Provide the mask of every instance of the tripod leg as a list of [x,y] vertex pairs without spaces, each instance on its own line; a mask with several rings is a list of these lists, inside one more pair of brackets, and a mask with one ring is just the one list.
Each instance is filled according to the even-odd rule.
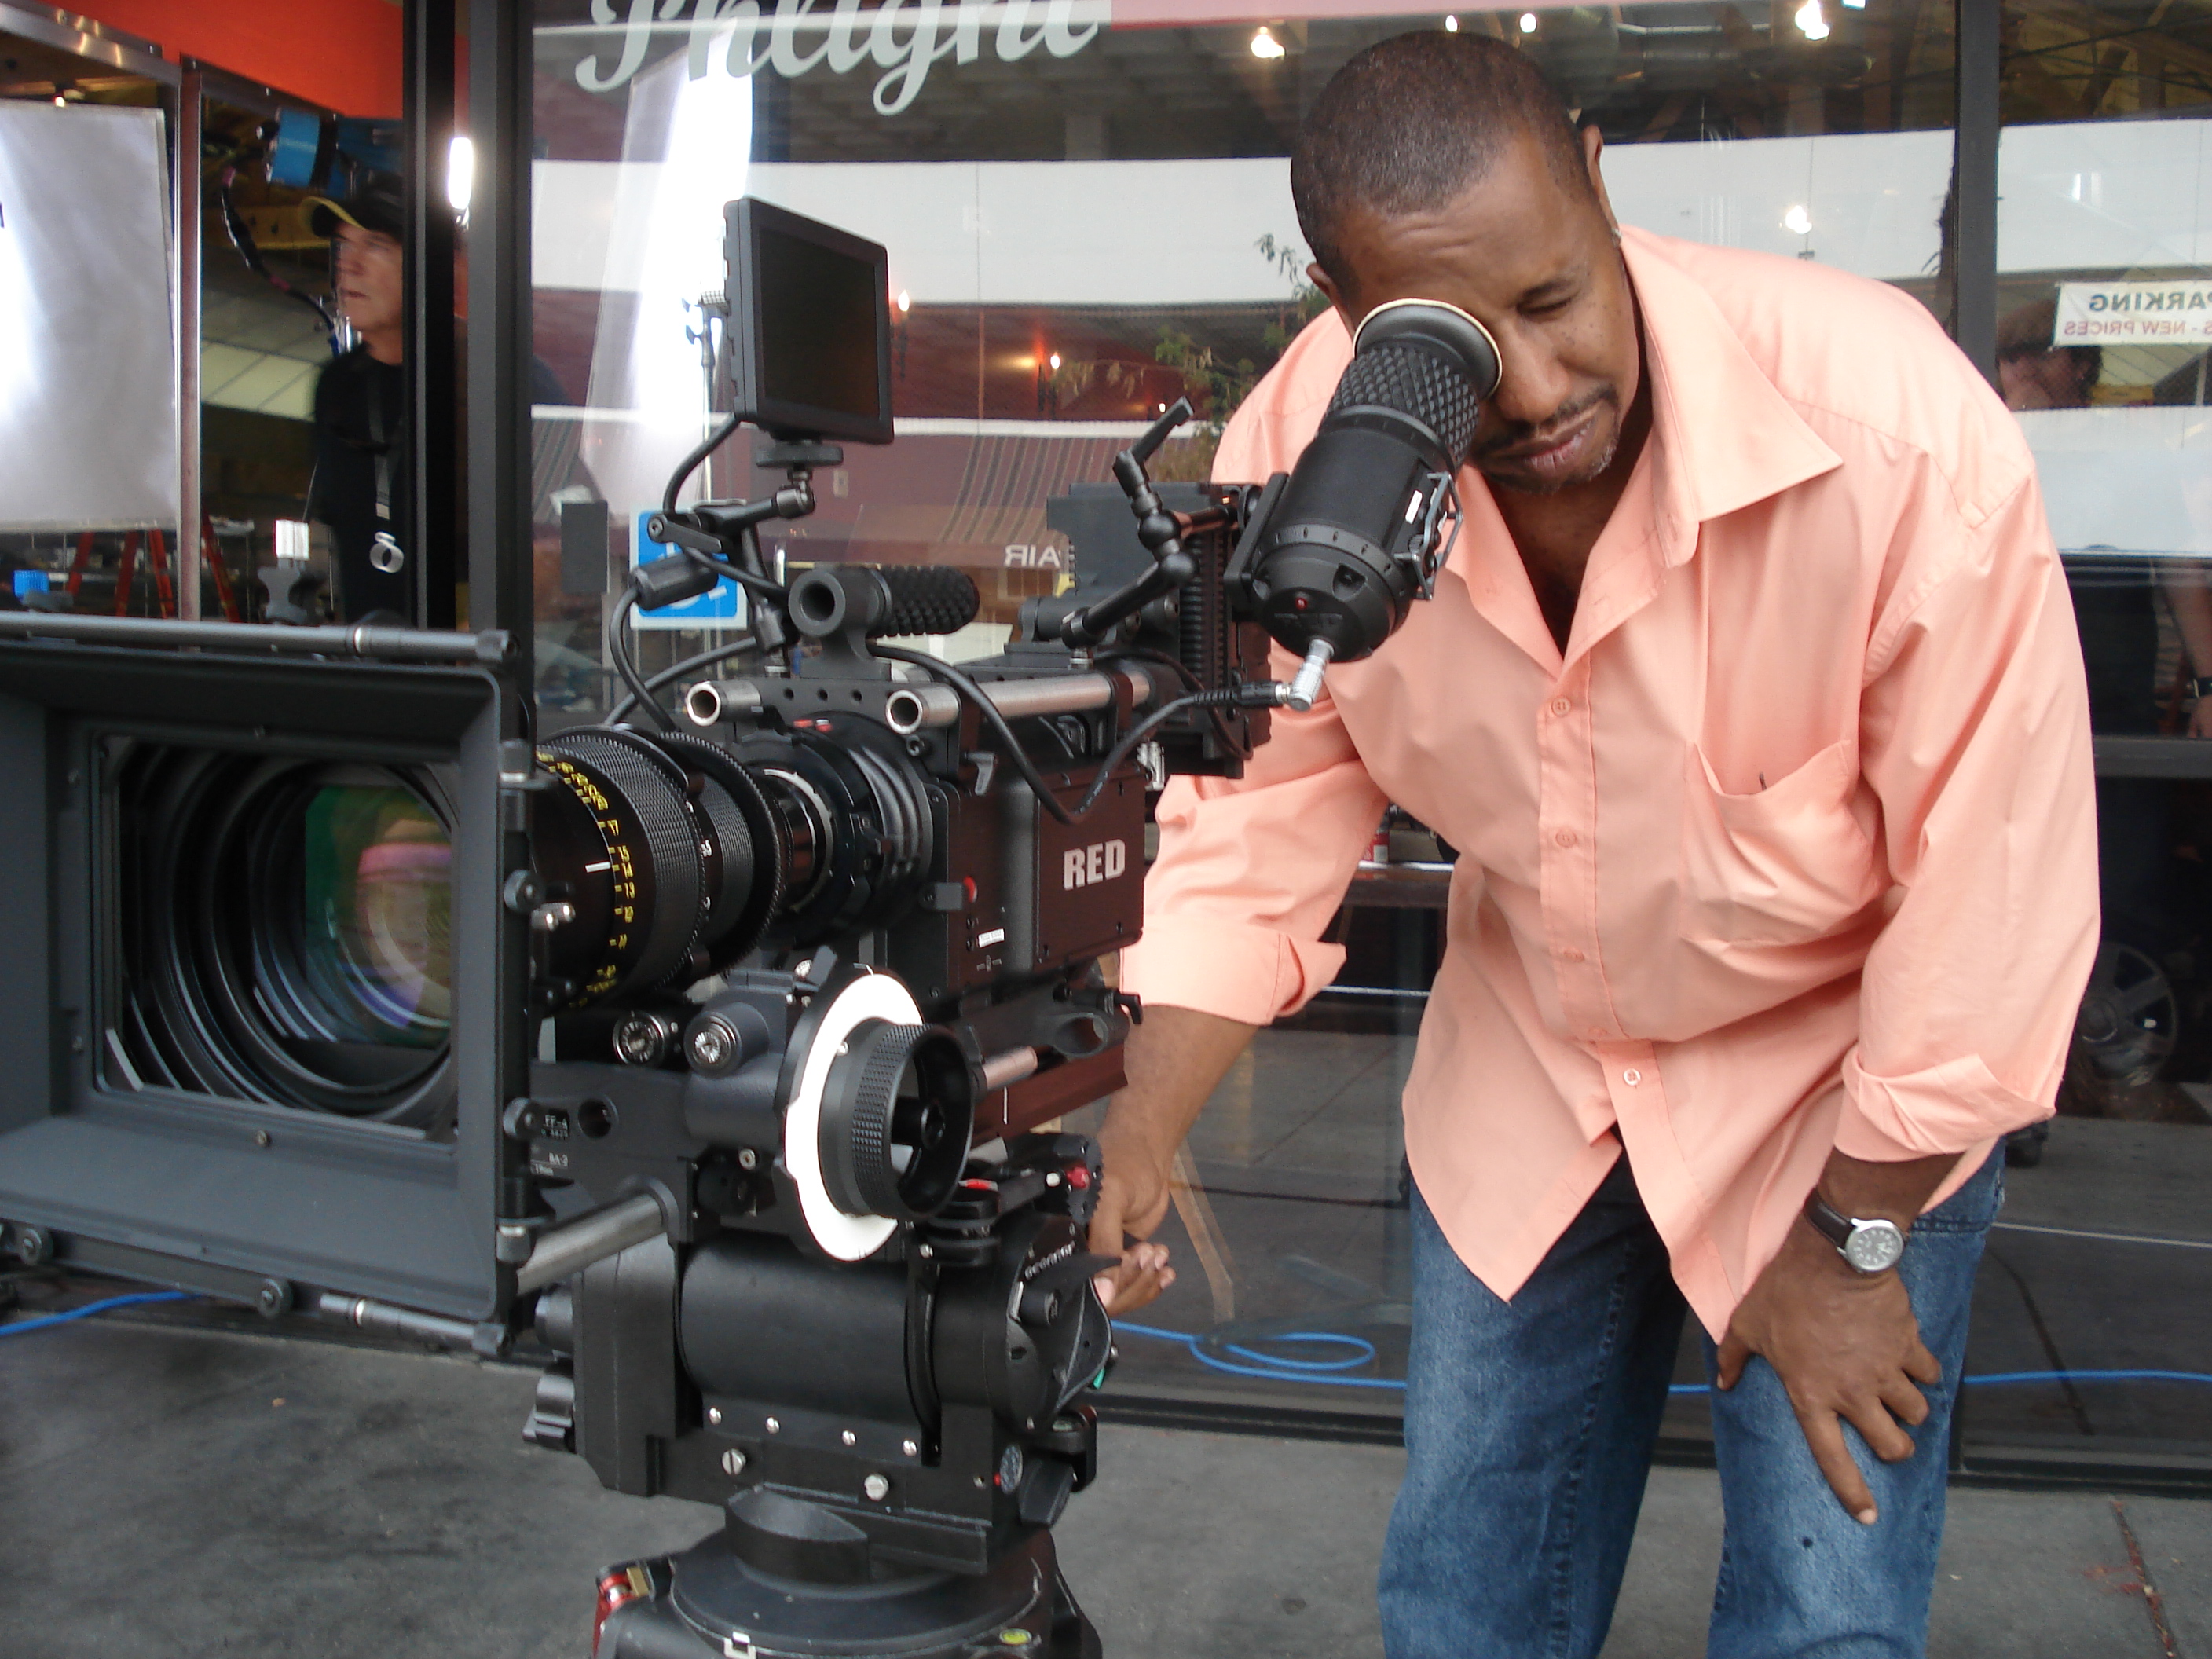
[[1054,1572],[1053,1606],[1048,1659],[1103,1659],[1103,1645],[1098,1633],[1076,1602],[1065,1577],[1055,1563]]

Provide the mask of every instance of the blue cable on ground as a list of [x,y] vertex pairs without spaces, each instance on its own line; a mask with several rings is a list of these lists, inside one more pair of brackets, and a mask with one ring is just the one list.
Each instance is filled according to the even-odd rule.
[[66,1324],[109,1310],[128,1306],[192,1299],[192,1293],[179,1291],[125,1294],[98,1301],[60,1313],[6,1324],[0,1324],[0,1337],[27,1334]]
[[1209,1368],[1231,1375],[1308,1384],[1403,1391],[1407,1384],[1400,1379],[1354,1377],[1330,1373],[1372,1362],[1376,1353],[1372,1343],[1344,1333],[1291,1332],[1269,1338],[1272,1341],[1337,1345],[1358,1350],[1351,1358],[1322,1360],[1273,1356],[1238,1344],[1225,1345],[1229,1353],[1257,1364],[1238,1364],[1206,1351],[1206,1336],[1116,1320],[1112,1326],[1115,1332],[1183,1344],[1194,1359]]
[[[1207,1350],[1208,1336],[1116,1320],[1112,1326],[1116,1333],[1182,1344],[1194,1359],[1211,1369],[1230,1374],[1275,1382],[1404,1391],[1404,1380],[1333,1375],[1373,1361],[1376,1352],[1372,1343],[1351,1334],[1303,1331],[1282,1334],[1267,1340],[1282,1343],[1332,1344],[1356,1351],[1346,1358],[1316,1359],[1269,1354],[1241,1344],[1223,1344],[1231,1360]],[[1961,1386],[1995,1386],[2060,1382],[2166,1382],[2212,1386],[2212,1373],[2150,1369],[2023,1371],[1970,1375],[1961,1379]],[[1674,1395],[1705,1395],[1712,1392],[1710,1383],[1671,1384],[1668,1392]]]

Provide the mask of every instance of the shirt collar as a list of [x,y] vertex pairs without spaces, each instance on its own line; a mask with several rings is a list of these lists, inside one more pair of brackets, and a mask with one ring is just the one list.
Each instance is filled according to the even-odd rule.
[[1817,436],[1752,357],[1708,292],[1670,258],[1668,240],[1631,227],[1622,232],[1621,246],[1644,326],[1645,368],[1651,382],[1655,459],[1653,507],[1662,557],[1668,568],[1687,562],[1696,546],[1695,526],[1744,507],[1842,465],[1841,458]]

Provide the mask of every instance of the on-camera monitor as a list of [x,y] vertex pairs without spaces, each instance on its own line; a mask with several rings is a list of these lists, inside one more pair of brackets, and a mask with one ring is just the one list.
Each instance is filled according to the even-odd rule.
[[889,358],[888,258],[882,246],[747,198],[728,204],[726,241],[732,307],[729,359],[734,410],[763,428],[781,433],[879,443],[891,439]]

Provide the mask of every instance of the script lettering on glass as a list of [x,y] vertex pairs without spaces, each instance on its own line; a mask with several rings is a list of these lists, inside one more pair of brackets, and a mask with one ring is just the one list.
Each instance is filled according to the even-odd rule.
[[689,77],[701,79],[715,61],[732,78],[748,77],[764,67],[793,80],[823,64],[840,76],[869,64],[882,70],[872,92],[875,108],[886,117],[904,112],[920,94],[933,65],[947,58],[963,66],[981,58],[988,34],[1000,62],[1018,62],[1040,47],[1054,58],[1071,58],[1095,40],[1109,17],[1108,0],[890,0],[864,13],[859,0],[775,0],[772,13],[763,0],[631,0],[619,17],[616,0],[592,0],[592,16],[603,28],[620,30],[620,49],[611,60],[598,53],[579,63],[574,79],[586,92],[608,92],[626,84],[642,68],[653,33],[678,27],[687,32]]

